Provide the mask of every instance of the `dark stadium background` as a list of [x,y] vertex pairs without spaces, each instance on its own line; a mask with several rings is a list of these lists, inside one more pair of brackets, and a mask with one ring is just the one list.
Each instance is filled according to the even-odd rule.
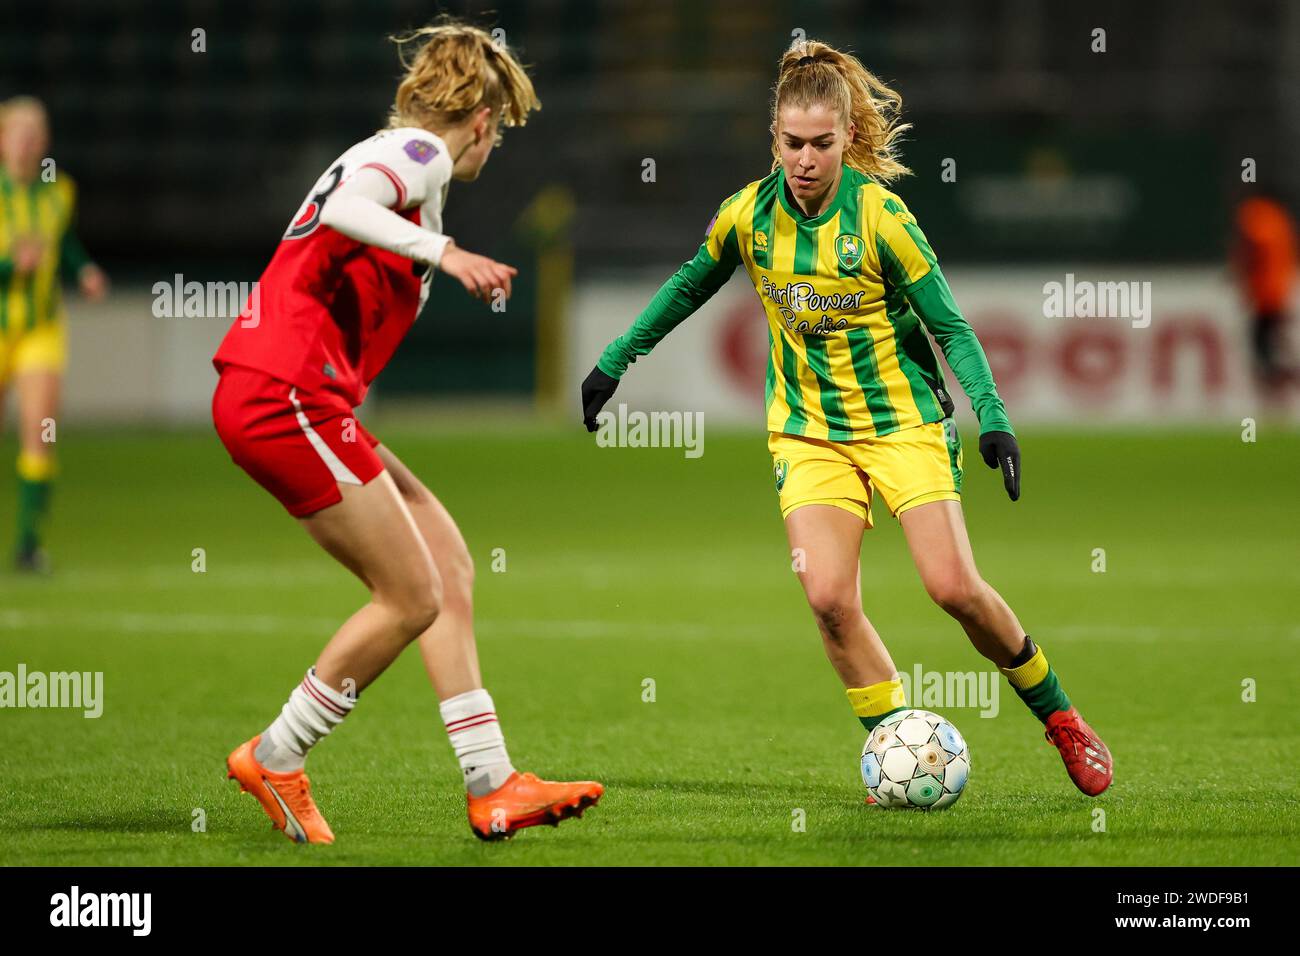
[[[81,183],[81,230],[88,246],[119,282],[149,283],[177,272],[219,279],[255,279],[303,192],[332,156],[383,122],[398,70],[388,35],[423,23],[440,10],[501,27],[532,69],[544,108],[525,129],[511,132],[477,184],[452,193],[445,226],[464,245],[529,263],[541,244],[571,243],[575,279],[618,269],[664,270],[689,257],[719,200],[767,170],[767,101],[775,63],[794,28],[849,48],[902,91],[913,131],[904,157],[917,173],[899,186],[947,264],[1067,261],[1223,264],[1239,156],[1254,156],[1276,186],[1295,192],[1300,173],[1300,109],[1296,108],[1300,16],[1294,4],[1265,0],[1062,4],[1009,0],[962,2],[617,2],[592,0],[433,4],[400,0],[253,3],[51,0],[5,6],[0,44],[0,96],[30,91],[48,101],[55,131],[54,154]],[[530,392],[535,325],[518,311],[499,323],[420,322],[388,379],[394,390]],[[993,228],[937,174],[943,157],[959,157],[963,176],[978,168],[1050,176],[1105,175],[1111,214],[1087,226],[1044,219],[1031,228]],[[542,191],[565,201],[542,224],[521,214]],[[434,292],[440,316],[466,307],[445,283]],[[1109,31],[1106,53],[1090,53],[1087,34],[1099,24]],[[493,364],[470,375],[465,360],[487,353]],[[656,183],[642,182],[641,161],[656,159]],[[190,51],[194,28],[206,30],[206,53]]]

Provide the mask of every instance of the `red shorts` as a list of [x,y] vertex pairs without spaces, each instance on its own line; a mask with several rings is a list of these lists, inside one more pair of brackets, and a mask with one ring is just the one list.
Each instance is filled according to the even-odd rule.
[[385,469],[374,448],[379,441],[356,420],[353,408],[342,397],[323,392],[307,392],[259,371],[231,364],[223,369],[213,397],[213,417],[217,433],[235,463],[274,496],[295,518],[309,515],[342,500],[339,484],[364,485]]

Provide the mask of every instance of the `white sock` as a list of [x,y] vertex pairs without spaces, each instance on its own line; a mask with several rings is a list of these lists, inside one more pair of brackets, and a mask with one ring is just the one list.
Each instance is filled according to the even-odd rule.
[[254,754],[258,762],[272,772],[293,772],[303,769],[307,751],[335,728],[353,708],[355,700],[331,688],[317,677],[313,666],[298,687],[294,689],[278,717],[263,733]]
[[497,789],[514,773],[496,715],[493,701],[485,689],[476,689],[440,702],[440,713],[463,772],[467,791],[474,796],[482,796]]

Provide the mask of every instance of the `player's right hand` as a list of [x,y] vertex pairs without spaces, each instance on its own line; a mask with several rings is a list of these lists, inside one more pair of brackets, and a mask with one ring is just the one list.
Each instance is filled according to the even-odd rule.
[[454,245],[447,245],[438,268],[459,281],[470,295],[486,303],[491,304],[495,290],[502,289],[505,300],[510,298],[512,277],[517,275],[517,269],[496,261],[488,257],[469,252]]
[[606,374],[596,366],[583,382],[581,388],[581,398],[585,426],[590,433],[597,430],[597,415],[613,395],[618,385],[618,380]]
[[14,239],[12,251],[15,272],[24,275],[35,271],[40,265],[44,252],[44,243],[36,236],[24,236]]

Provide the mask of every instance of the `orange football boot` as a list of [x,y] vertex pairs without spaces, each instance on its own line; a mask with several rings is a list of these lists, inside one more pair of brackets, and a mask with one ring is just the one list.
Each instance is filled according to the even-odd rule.
[[557,825],[561,820],[581,815],[586,808],[595,804],[603,794],[603,785],[593,781],[555,782],[541,780],[533,774],[515,772],[496,790],[479,798],[467,793],[469,823],[475,835],[484,840],[507,839],[520,829],[541,824]]
[[284,832],[286,836],[298,843],[334,843],[334,834],[318,810],[311,796],[309,779],[303,771],[285,773],[269,771],[257,761],[254,754],[260,739],[259,735],[237,747],[227,758],[228,778],[238,781],[241,792],[254,795],[273,822],[273,827]]

